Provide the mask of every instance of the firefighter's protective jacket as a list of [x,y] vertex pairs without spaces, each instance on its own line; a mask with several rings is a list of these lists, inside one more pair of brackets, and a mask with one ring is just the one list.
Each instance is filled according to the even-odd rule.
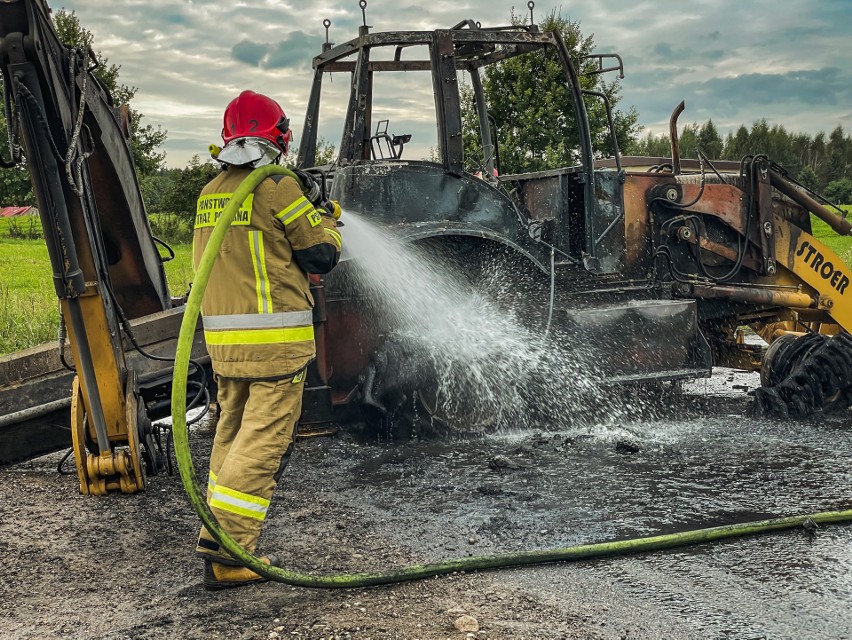
[[[341,238],[333,218],[307,200],[295,180],[285,176],[275,176],[263,181],[245,201],[232,222],[212,271],[202,304],[204,335],[215,372],[221,376],[248,380],[284,378],[302,370],[315,356],[312,314],[313,303],[307,273],[326,273],[334,267],[340,255]],[[193,239],[193,265],[196,269],[216,222],[236,189],[251,169],[229,167],[205,186],[198,200]]]

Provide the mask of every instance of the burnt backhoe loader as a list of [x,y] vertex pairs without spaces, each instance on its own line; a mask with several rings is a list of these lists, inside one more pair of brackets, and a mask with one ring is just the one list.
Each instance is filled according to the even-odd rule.
[[[314,61],[315,72],[298,162],[304,168],[314,166],[324,88],[334,73],[349,76],[349,95],[338,157],[321,171],[332,198],[415,246],[422,246],[472,270],[483,255],[501,255],[521,287],[526,274],[550,284],[550,296],[528,296],[527,304],[548,306],[555,326],[593,354],[585,359],[592,377],[611,383],[648,383],[708,376],[713,364],[762,369],[765,388],[757,392],[757,408],[773,414],[805,415],[820,409],[849,405],[850,356],[848,332],[852,325],[848,265],[811,234],[811,213],[841,235],[850,235],[850,223],[823,204],[764,155],[748,156],[740,162],[680,161],[676,125],[683,103],[672,114],[672,158],[623,158],[619,151],[607,96],[582,89],[581,73],[624,72],[619,55],[598,54],[586,60],[575,60],[558,33],[542,33],[533,22],[531,2],[529,25],[487,28],[471,20],[436,31],[370,33],[365,20],[358,37],[335,47],[328,41]],[[520,56],[536,57],[538,69],[542,60],[559,62],[566,101],[563,114],[575,136],[564,141],[577,163],[524,174],[504,174],[499,159],[510,151],[502,133],[519,124],[498,121],[491,112],[482,83],[489,70]],[[333,364],[330,384],[335,405],[355,397],[375,399],[387,385],[366,359],[378,347],[375,314],[362,308],[346,271],[358,268],[352,260],[326,278],[327,309],[326,342]],[[400,154],[378,154],[376,148],[394,148],[386,120],[373,124],[373,114],[384,107],[378,88],[400,74],[431,73],[438,154],[429,161],[404,159]],[[611,158],[593,146],[587,107],[602,104],[608,121]],[[552,100],[554,87],[528,78],[523,99]],[[766,355],[743,343],[743,327],[751,327],[772,345]],[[435,405],[426,401],[418,408],[435,421]],[[420,393],[394,390],[397,398],[417,398]],[[424,375],[407,375],[414,385],[423,385]],[[466,150],[465,135],[472,130],[476,139]],[[464,109],[464,95],[472,96],[473,108]],[[400,358],[411,356],[393,346]],[[471,145],[482,154],[471,158]]]
[[[520,282],[530,282],[530,318],[548,318],[546,335],[560,335],[594,350],[592,377],[607,384],[646,384],[709,376],[713,365],[762,368],[765,388],[757,392],[757,405],[766,412],[797,415],[849,405],[850,267],[811,233],[811,214],[820,217],[840,235],[849,235],[850,224],[793,181],[765,155],[750,156],[738,163],[680,160],[675,134],[671,158],[624,158],[619,152],[606,95],[582,89],[581,74],[623,70],[619,56],[595,55],[596,66],[574,58],[559,34],[541,32],[534,23],[488,28],[468,19],[448,29],[371,33],[365,20],[357,38],[336,46],[327,41],[313,61],[314,76],[296,165],[314,175],[328,197],[414,248],[423,248],[474,272],[496,254]],[[47,345],[0,359],[0,464],[22,460],[67,446],[72,439],[83,492],[135,491],[163,464],[151,420],[163,414],[171,378],[167,360],[172,354],[182,307],[169,298],[158,253],[146,218],[128,148],[126,112],[115,108],[92,74],[88,56],[60,45],[43,0],[0,2],[0,59],[14,143],[19,138],[34,184],[76,371],[61,368],[61,346]],[[388,407],[388,388],[434,422],[453,422],[428,392],[429,378],[441,373],[422,369],[402,375],[386,362],[417,360],[385,339],[390,328],[378,323],[354,278],[358,260],[344,261],[330,276],[312,278],[317,359],[308,370],[302,424],[361,421],[376,408],[404,423],[413,414]],[[527,174],[504,174],[499,158],[509,150],[501,133],[516,125],[490,114],[482,79],[489,69],[520,56],[539,56],[559,63],[572,135],[564,142],[576,162]],[[431,77],[437,149],[431,160],[405,159],[416,142],[411,134],[393,135],[377,116],[380,77],[401,72]],[[337,158],[317,167],[318,134],[328,131],[321,108],[333,73],[346,77],[347,99]],[[611,159],[592,143],[587,107],[603,108],[610,123]],[[771,343],[765,354],[742,343],[742,327],[751,327]],[[207,362],[202,338],[196,333],[195,368],[202,372]],[[479,153],[466,152],[465,131],[477,131]],[[197,400],[208,386],[201,376],[188,394]],[[464,110],[462,85],[471,88],[473,111]]]

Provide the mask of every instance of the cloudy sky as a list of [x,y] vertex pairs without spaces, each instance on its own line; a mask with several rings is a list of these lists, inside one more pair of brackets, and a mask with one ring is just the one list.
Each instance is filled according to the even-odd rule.
[[[713,119],[723,132],[762,117],[791,129],[813,133],[840,125],[852,131],[852,52],[849,35],[852,19],[852,0],[572,0],[562,5],[562,15],[580,21],[584,34],[593,34],[599,53],[621,52],[625,63],[622,106],[635,106],[647,131],[663,132],[673,107],[683,98],[687,106],[680,123]],[[245,88],[273,95],[285,106],[298,139],[311,80],[311,58],[318,53],[324,39],[323,18],[332,20],[330,39],[338,44],[355,36],[362,17],[356,0],[108,0],[67,0],[53,5],[75,11],[83,24],[95,33],[95,44],[113,63],[121,65],[121,81],[139,87],[134,107],[168,131],[167,164],[182,167],[194,153],[205,155],[208,143],[219,140],[222,111],[229,100]],[[506,23],[513,7],[526,8],[526,1],[511,0],[368,0],[367,20],[377,30],[446,28],[468,17],[490,26]],[[412,73],[386,81],[385,90],[396,95],[384,104],[380,116],[392,118],[391,132],[415,134],[414,152],[429,148],[435,137],[418,113],[432,101],[429,81]],[[346,77],[338,74],[321,117],[329,120],[322,134],[335,145],[341,136],[335,121],[342,116],[335,98],[341,96]],[[536,1],[536,17],[561,6],[549,0]]]

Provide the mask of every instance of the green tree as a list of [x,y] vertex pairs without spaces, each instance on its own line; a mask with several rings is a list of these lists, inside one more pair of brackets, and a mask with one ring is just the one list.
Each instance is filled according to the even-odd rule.
[[[81,25],[74,11],[68,11],[63,8],[55,12],[53,19],[55,28],[60,39],[66,46],[92,50],[98,63],[93,73],[110,96],[114,105],[130,104],[138,89],[124,84],[119,81],[120,66],[111,63],[100,51],[94,50],[94,34]],[[141,125],[143,114],[130,107],[131,151],[139,177],[151,174],[161,167],[166,154],[160,150],[166,139],[167,132],[150,124]]]
[[822,176],[823,180],[827,185],[847,177],[850,164],[850,149],[852,149],[852,141],[849,137],[845,136],[841,126],[837,126],[831,133],[826,148],[826,153]]
[[[166,138],[166,132],[159,127],[141,124],[142,114],[131,108],[131,151],[140,181],[146,176],[156,172],[162,165],[165,155],[160,149]],[[23,160],[15,167],[0,171],[0,206],[36,204],[28,171]],[[93,73],[109,95],[114,105],[129,104],[136,92],[136,88],[119,83],[119,66],[112,64],[101,52],[93,50],[98,65]],[[54,26],[61,41],[68,46],[86,49],[93,48],[94,35],[82,26],[75,13],[60,8],[53,16]],[[6,135],[7,127],[5,113],[0,110],[0,154],[7,160],[10,156],[9,143]]]
[[748,153],[753,154],[768,154],[770,145],[770,129],[766,118],[756,121],[753,125],[749,137],[749,148]]
[[625,155],[669,158],[671,155],[671,142],[669,136],[663,134],[656,136],[650,132],[643,138],[637,138],[629,142],[624,151]]
[[724,145],[723,141],[711,118],[699,129],[697,140],[697,148],[704,153],[705,156],[710,159],[721,159]]
[[722,159],[739,160],[749,153],[750,143],[750,136],[748,128],[744,125],[740,125],[735,135],[727,137]]
[[175,214],[190,225],[193,223],[196,210],[197,199],[203,187],[220,172],[219,165],[211,161],[202,161],[199,155],[194,155],[184,169],[169,170],[170,178],[168,187],[161,201],[161,211]]
[[[579,161],[579,134],[573,97],[564,80],[564,71],[554,49],[545,49],[514,56],[485,68],[483,82],[486,104],[495,121],[502,173],[517,173],[574,165]],[[572,21],[554,10],[539,23],[540,30],[560,32],[578,71],[593,71],[596,62],[581,62],[582,58],[594,50],[593,37],[582,35],[579,22]],[[580,75],[582,89],[597,91],[606,95],[612,106],[617,139],[620,147],[625,148],[637,132],[637,115],[633,107],[626,111],[615,109],[620,99],[620,86],[617,80],[607,84],[601,75]],[[469,170],[484,163],[479,127],[474,106],[472,88],[466,87],[462,90],[465,155]],[[593,147],[598,156],[611,155],[612,147],[605,107],[600,99],[590,97],[585,101],[590,127]],[[522,25],[524,20],[512,13],[511,20],[514,25]]]
[[823,168],[825,163],[826,147],[825,133],[822,131],[814,136],[810,146],[810,150],[811,158],[810,165],[814,170],[819,178],[819,184],[821,189],[825,184],[823,177]]
[[797,181],[807,188],[813,191],[817,191],[819,187],[819,183],[817,175],[813,169],[809,166],[804,166],[799,172],[796,177]]
[[839,204],[852,204],[852,181],[848,178],[842,178],[831,182],[825,187],[824,194],[827,199]]
[[167,194],[173,189],[173,185],[175,178],[175,174],[179,173],[180,169],[161,169],[156,172],[143,176],[140,181],[140,187],[145,205],[148,213],[159,213],[165,211],[164,206]]
[[[21,157],[20,161],[15,166],[8,168],[0,168],[0,207],[34,205],[36,204],[29,173],[26,167],[25,158]],[[5,116],[5,110],[0,109],[0,157],[7,161],[12,158],[9,141],[7,120]],[[0,93],[4,92],[4,83],[0,77]]]
[[768,154],[770,159],[787,168],[792,174],[796,174],[801,170],[802,166],[797,157],[794,151],[793,144],[793,134],[787,131],[785,127],[780,124],[776,124],[770,129]]
[[[852,180],[852,136],[846,134],[841,126],[836,127],[827,137],[824,131],[812,136],[808,133],[788,131],[782,124],[770,124],[764,119],[754,121],[750,130],[744,125],[740,125],[735,132],[729,132],[723,142],[711,119],[702,125],[695,123],[685,125],[679,137],[680,155],[685,158],[695,157],[695,149],[702,149],[709,157],[737,161],[748,155],[764,154],[783,167],[802,184],[817,192],[829,190],[832,198],[848,203],[845,179]],[[669,155],[667,136],[656,137],[649,133],[646,137],[633,140],[626,149],[627,154],[656,157]]]
[[[315,161],[315,166],[320,167],[326,164],[332,164],[337,158],[337,147],[333,146],[335,145],[324,138],[319,138],[317,141],[317,148]],[[287,157],[293,163],[299,155],[299,148],[291,149]]]
[[697,158],[697,151],[699,147],[699,136],[700,126],[698,123],[686,124],[679,135],[678,145],[681,158]]
[[[678,150],[681,158],[697,158],[699,149],[709,159],[722,159],[723,151],[725,145],[712,120],[700,125],[696,122],[684,126],[678,137]],[[648,155],[658,155],[669,158],[671,154],[671,143],[668,136],[661,136],[659,141],[649,141],[647,145],[649,151],[662,152],[660,153],[648,153]]]
[[323,138],[319,138],[317,142],[316,151],[316,166],[319,166],[331,164],[337,159],[338,152],[334,144],[328,141]]
[[795,159],[796,164],[801,167],[800,172],[807,168],[814,169],[810,159],[811,138],[808,134],[800,133],[792,133],[790,137],[791,148],[791,152]]
[[[36,203],[29,174],[23,162],[13,167],[5,169],[0,169],[0,207],[35,205]],[[6,118],[0,109],[0,156],[5,160],[10,160],[9,141],[5,134],[6,130]],[[2,83],[0,83],[0,90],[2,90]]]

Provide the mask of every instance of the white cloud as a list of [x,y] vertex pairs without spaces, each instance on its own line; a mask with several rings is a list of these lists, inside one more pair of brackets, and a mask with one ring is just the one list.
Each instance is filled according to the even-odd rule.
[[[804,95],[782,101],[771,99],[773,82],[788,91],[801,87],[820,94],[820,83],[791,84],[790,72],[837,68],[840,82],[852,87],[845,41],[852,9],[848,0],[789,0],[782,4],[772,0],[696,0],[676,3],[645,0],[584,0],[562,5],[562,14],[581,21],[583,33],[594,34],[600,52],[621,52],[625,59],[627,77],[622,82],[622,106],[636,105],[642,123],[661,131],[673,106],[683,97],[689,98],[683,122],[713,117],[715,122],[736,125],[763,117],[800,131],[830,130],[839,123],[852,130],[852,105],[810,100]],[[139,88],[134,105],[152,122],[168,130],[167,163],[181,167],[194,153],[204,154],[208,143],[219,138],[223,106],[243,89],[262,91],[281,100],[298,135],[311,84],[310,59],[319,52],[325,36],[322,19],[331,19],[330,40],[339,43],[355,36],[362,17],[355,0],[249,0],[227,3],[210,0],[110,0],[65,0],[60,6],[76,11],[83,25],[95,33],[95,46],[121,68],[121,81]],[[367,21],[375,30],[447,28],[468,17],[487,25],[505,24],[512,9],[526,14],[523,0],[431,0],[368,0]],[[388,115],[420,125],[417,113],[432,97],[419,85],[410,91],[400,82],[400,94],[412,100],[389,106]],[[767,84],[765,91],[721,99],[711,93],[727,86],[721,79],[758,73]],[[234,58],[233,49],[243,42],[244,61],[253,48],[263,53],[260,67]],[[539,19],[559,4],[540,2],[534,11]],[[335,95],[344,100],[344,74],[335,75]],[[339,143],[340,132],[326,128],[321,132],[329,141]],[[414,139],[434,138],[434,131],[424,125]],[[343,104],[325,107],[323,114],[337,112],[342,121]],[[837,84],[826,81],[825,91]]]

